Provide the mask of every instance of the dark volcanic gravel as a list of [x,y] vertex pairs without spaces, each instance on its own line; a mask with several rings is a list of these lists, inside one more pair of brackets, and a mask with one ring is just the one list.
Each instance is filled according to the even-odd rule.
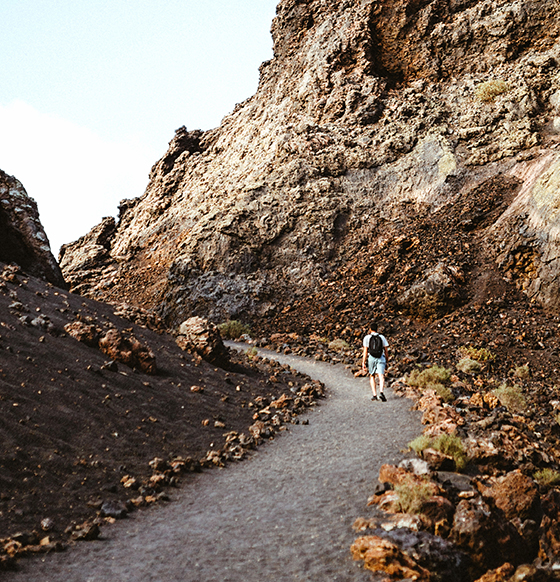
[[409,401],[397,398],[388,390],[388,402],[371,402],[367,379],[355,379],[344,367],[273,354],[279,359],[325,383],[328,396],[307,418],[310,423],[291,426],[288,433],[263,447],[242,463],[192,476],[167,507],[137,514],[104,529],[104,540],[81,544],[71,551],[26,561],[19,572],[4,573],[6,581],[75,582],[136,582],[160,580],[183,582],[335,581],[371,580],[371,575],[350,559],[349,547],[356,536],[351,529],[354,518],[364,514],[367,497],[372,494],[380,467],[383,463],[399,461],[402,447],[421,431],[419,414],[412,412]]

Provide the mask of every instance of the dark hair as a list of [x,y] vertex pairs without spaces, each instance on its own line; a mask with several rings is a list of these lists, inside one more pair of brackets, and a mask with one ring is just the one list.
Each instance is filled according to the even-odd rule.
[[375,322],[374,322],[370,324],[370,330],[376,332],[378,331],[378,324]]

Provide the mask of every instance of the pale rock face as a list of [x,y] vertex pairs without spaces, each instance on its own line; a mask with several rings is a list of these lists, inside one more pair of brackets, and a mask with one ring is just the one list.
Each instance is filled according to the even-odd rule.
[[51,251],[48,239],[40,221],[36,202],[28,196],[22,184],[15,178],[0,170],[0,261],[7,263],[16,262],[23,270],[32,275],[40,277],[58,286],[65,287],[61,271]]
[[[61,266],[72,287],[95,298],[157,307],[169,323],[177,323],[194,314],[217,319],[267,316],[280,303],[311,292],[329,275],[348,263],[371,241],[405,232],[412,215],[403,207],[425,215],[455,204],[488,180],[515,177],[508,208],[488,226],[487,249],[505,276],[513,279],[535,300],[552,309],[558,305],[558,225],[555,183],[558,177],[555,154],[560,87],[560,45],[555,44],[560,30],[560,5],[554,0],[456,0],[446,3],[429,0],[311,2],[281,1],[272,28],[275,59],[263,64],[257,95],[236,107],[219,128],[205,132],[178,129],[166,155],[153,167],[147,191],[140,199],[123,202],[117,225],[101,225],[62,251]],[[427,274],[438,267],[425,264]]]

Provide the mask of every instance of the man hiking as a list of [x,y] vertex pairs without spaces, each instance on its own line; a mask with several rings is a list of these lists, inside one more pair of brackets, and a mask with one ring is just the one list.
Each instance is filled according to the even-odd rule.
[[[370,377],[370,384],[372,391],[372,401],[379,400],[385,402],[386,398],[384,392],[385,381],[384,376],[388,360],[388,342],[386,338],[377,332],[378,328],[377,323],[372,323],[368,334],[363,338],[363,350],[362,369],[368,372]],[[377,393],[375,376],[377,375],[379,379],[379,396]]]

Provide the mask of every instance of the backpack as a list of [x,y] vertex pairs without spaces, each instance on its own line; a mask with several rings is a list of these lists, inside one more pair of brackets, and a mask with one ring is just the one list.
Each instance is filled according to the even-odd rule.
[[383,342],[381,336],[378,334],[372,334],[369,341],[369,353],[372,357],[376,358],[380,358],[383,353]]

